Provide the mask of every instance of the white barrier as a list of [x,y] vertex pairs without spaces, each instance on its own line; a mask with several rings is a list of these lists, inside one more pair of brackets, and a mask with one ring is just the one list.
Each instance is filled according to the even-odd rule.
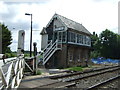
[[25,56],[21,56],[17,57],[15,60],[11,60],[11,62],[9,62],[4,65],[0,68],[0,72],[1,82],[0,81],[1,84],[0,89],[5,88],[18,88],[19,85],[22,79],[23,75],[23,69],[25,68],[24,57]]

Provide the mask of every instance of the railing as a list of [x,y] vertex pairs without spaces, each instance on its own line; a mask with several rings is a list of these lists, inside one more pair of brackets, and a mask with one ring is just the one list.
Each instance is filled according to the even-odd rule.
[[40,64],[38,63],[43,62],[43,52],[40,53],[36,55],[37,64]]
[[58,44],[58,40],[56,40],[52,45],[48,45],[50,46],[46,48],[43,50],[43,65],[47,62],[54,53],[56,50],[61,49],[61,45]]
[[19,85],[22,79],[23,75],[23,70],[25,66],[24,61],[24,55],[22,55],[18,57],[14,60],[11,60],[11,62],[9,62],[4,65],[0,68],[0,74],[1,80],[0,85],[0,89],[5,88],[18,88]]
[[43,52],[45,52],[49,47],[50,49],[50,47],[52,44],[52,39],[49,44],[44,48]]
[[42,62],[44,61],[39,59],[41,58],[43,53],[42,52],[38,54],[34,57],[35,59],[33,63],[34,63],[33,66],[34,64],[34,69],[37,74],[37,69],[40,63],[44,63]]

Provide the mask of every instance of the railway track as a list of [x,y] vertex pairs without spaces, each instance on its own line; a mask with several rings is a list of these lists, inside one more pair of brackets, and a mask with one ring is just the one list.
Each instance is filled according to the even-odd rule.
[[[87,90],[93,90],[94,88],[94,90],[98,88],[104,88],[105,85],[105,89],[106,88],[110,88],[108,87],[106,87],[108,83],[109,84],[112,83],[117,80],[117,84],[118,82],[119,84],[120,76],[119,74],[118,76],[116,76],[104,81],[96,84],[88,88]],[[111,87],[114,88],[119,88],[117,87]]]
[[50,79],[58,79],[59,81],[63,81],[63,82],[67,81],[67,82],[79,80],[79,79],[93,76],[98,75],[104,73],[113,71],[113,69],[116,70],[117,68],[117,71],[120,67],[118,66],[113,66],[115,67],[110,67],[97,69],[93,69],[88,71],[80,72],[69,73],[64,75],[59,75],[50,77]]
[[[56,80],[57,78],[58,82],[57,83],[46,85],[38,87],[36,88],[86,88],[90,89],[94,87],[95,85],[96,87],[98,83],[106,81],[110,79],[110,78],[117,77],[118,73],[118,72],[120,69],[120,67],[118,66],[113,66],[115,67],[110,67],[99,69],[95,69],[90,71],[82,72],[76,72],[63,75],[59,75],[50,77],[51,79],[55,79]],[[104,77],[104,80],[100,81],[99,80],[91,85],[84,86],[86,81],[91,81],[93,78],[93,82],[96,78],[101,78],[106,76],[109,75],[106,79]],[[84,81],[84,85],[83,83]]]
[[93,72],[82,75],[76,76],[75,78],[71,78],[65,81],[68,81],[66,82],[76,81],[86,78],[92,77],[106,73],[113,72],[120,69],[120,67],[116,67],[118,68],[110,69],[98,72]]
[[87,70],[82,72],[75,72],[62,75],[57,75],[49,77],[51,79],[58,79],[62,78],[71,77],[78,75],[82,75],[80,74],[84,75],[82,74],[87,74],[95,72],[99,72],[99,71],[111,69],[119,67],[120,66],[112,66],[108,67],[102,68]]

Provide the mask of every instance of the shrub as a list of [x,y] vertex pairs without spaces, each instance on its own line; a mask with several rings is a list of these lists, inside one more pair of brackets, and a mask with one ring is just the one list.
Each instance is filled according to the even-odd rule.
[[43,73],[39,70],[38,69],[36,74],[38,75],[41,75]]
[[5,53],[6,58],[16,57],[17,55],[14,53]]
[[11,54],[9,53],[5,53],[6,58],[10,58],[11,56]]
[[68,68],[68,70],[75,71],[82,71],[83,70],[82,67],[70,67],[72,68]]

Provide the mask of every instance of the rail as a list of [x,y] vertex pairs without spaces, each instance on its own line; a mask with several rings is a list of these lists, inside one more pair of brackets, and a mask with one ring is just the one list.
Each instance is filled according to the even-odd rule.
[[11,62],[9,62],[3,65],[0,69],[0,74],[1,80],[0,85],[0,89],[5,88],[18,88],[19,85],[22,79],[24,71],[23,73],[23,71],[25,67],[24,56],[25,55],[22,55],[18,57],[14,60],[11,60]]
[[43,53],[44,52],[49,48],[50,48],[50,47],[52,44],[52,39],[49,44],[43,49]]
[[[120,67],[118,66],[109,66],[111,67],[100,68],[96,69],[92,69],[81,72],[77,72],[69,73],[61,75],[57,75],[49,77],[51,79],[58,79],[62,78],[69,77],[82,74],[87,74],[85,73],[89,74],[88,73],[98,72],[102,70],[104,70]],[[70,72],[70,71],[69,70],[69,72]]]
[[116,76],[107,80],[104,81],[96,84],[92,86],[85,90],[90,90],[97,89],[97,87],[101,86],[114,80],[120,78],[120,75],[119,75],[117,76]]

